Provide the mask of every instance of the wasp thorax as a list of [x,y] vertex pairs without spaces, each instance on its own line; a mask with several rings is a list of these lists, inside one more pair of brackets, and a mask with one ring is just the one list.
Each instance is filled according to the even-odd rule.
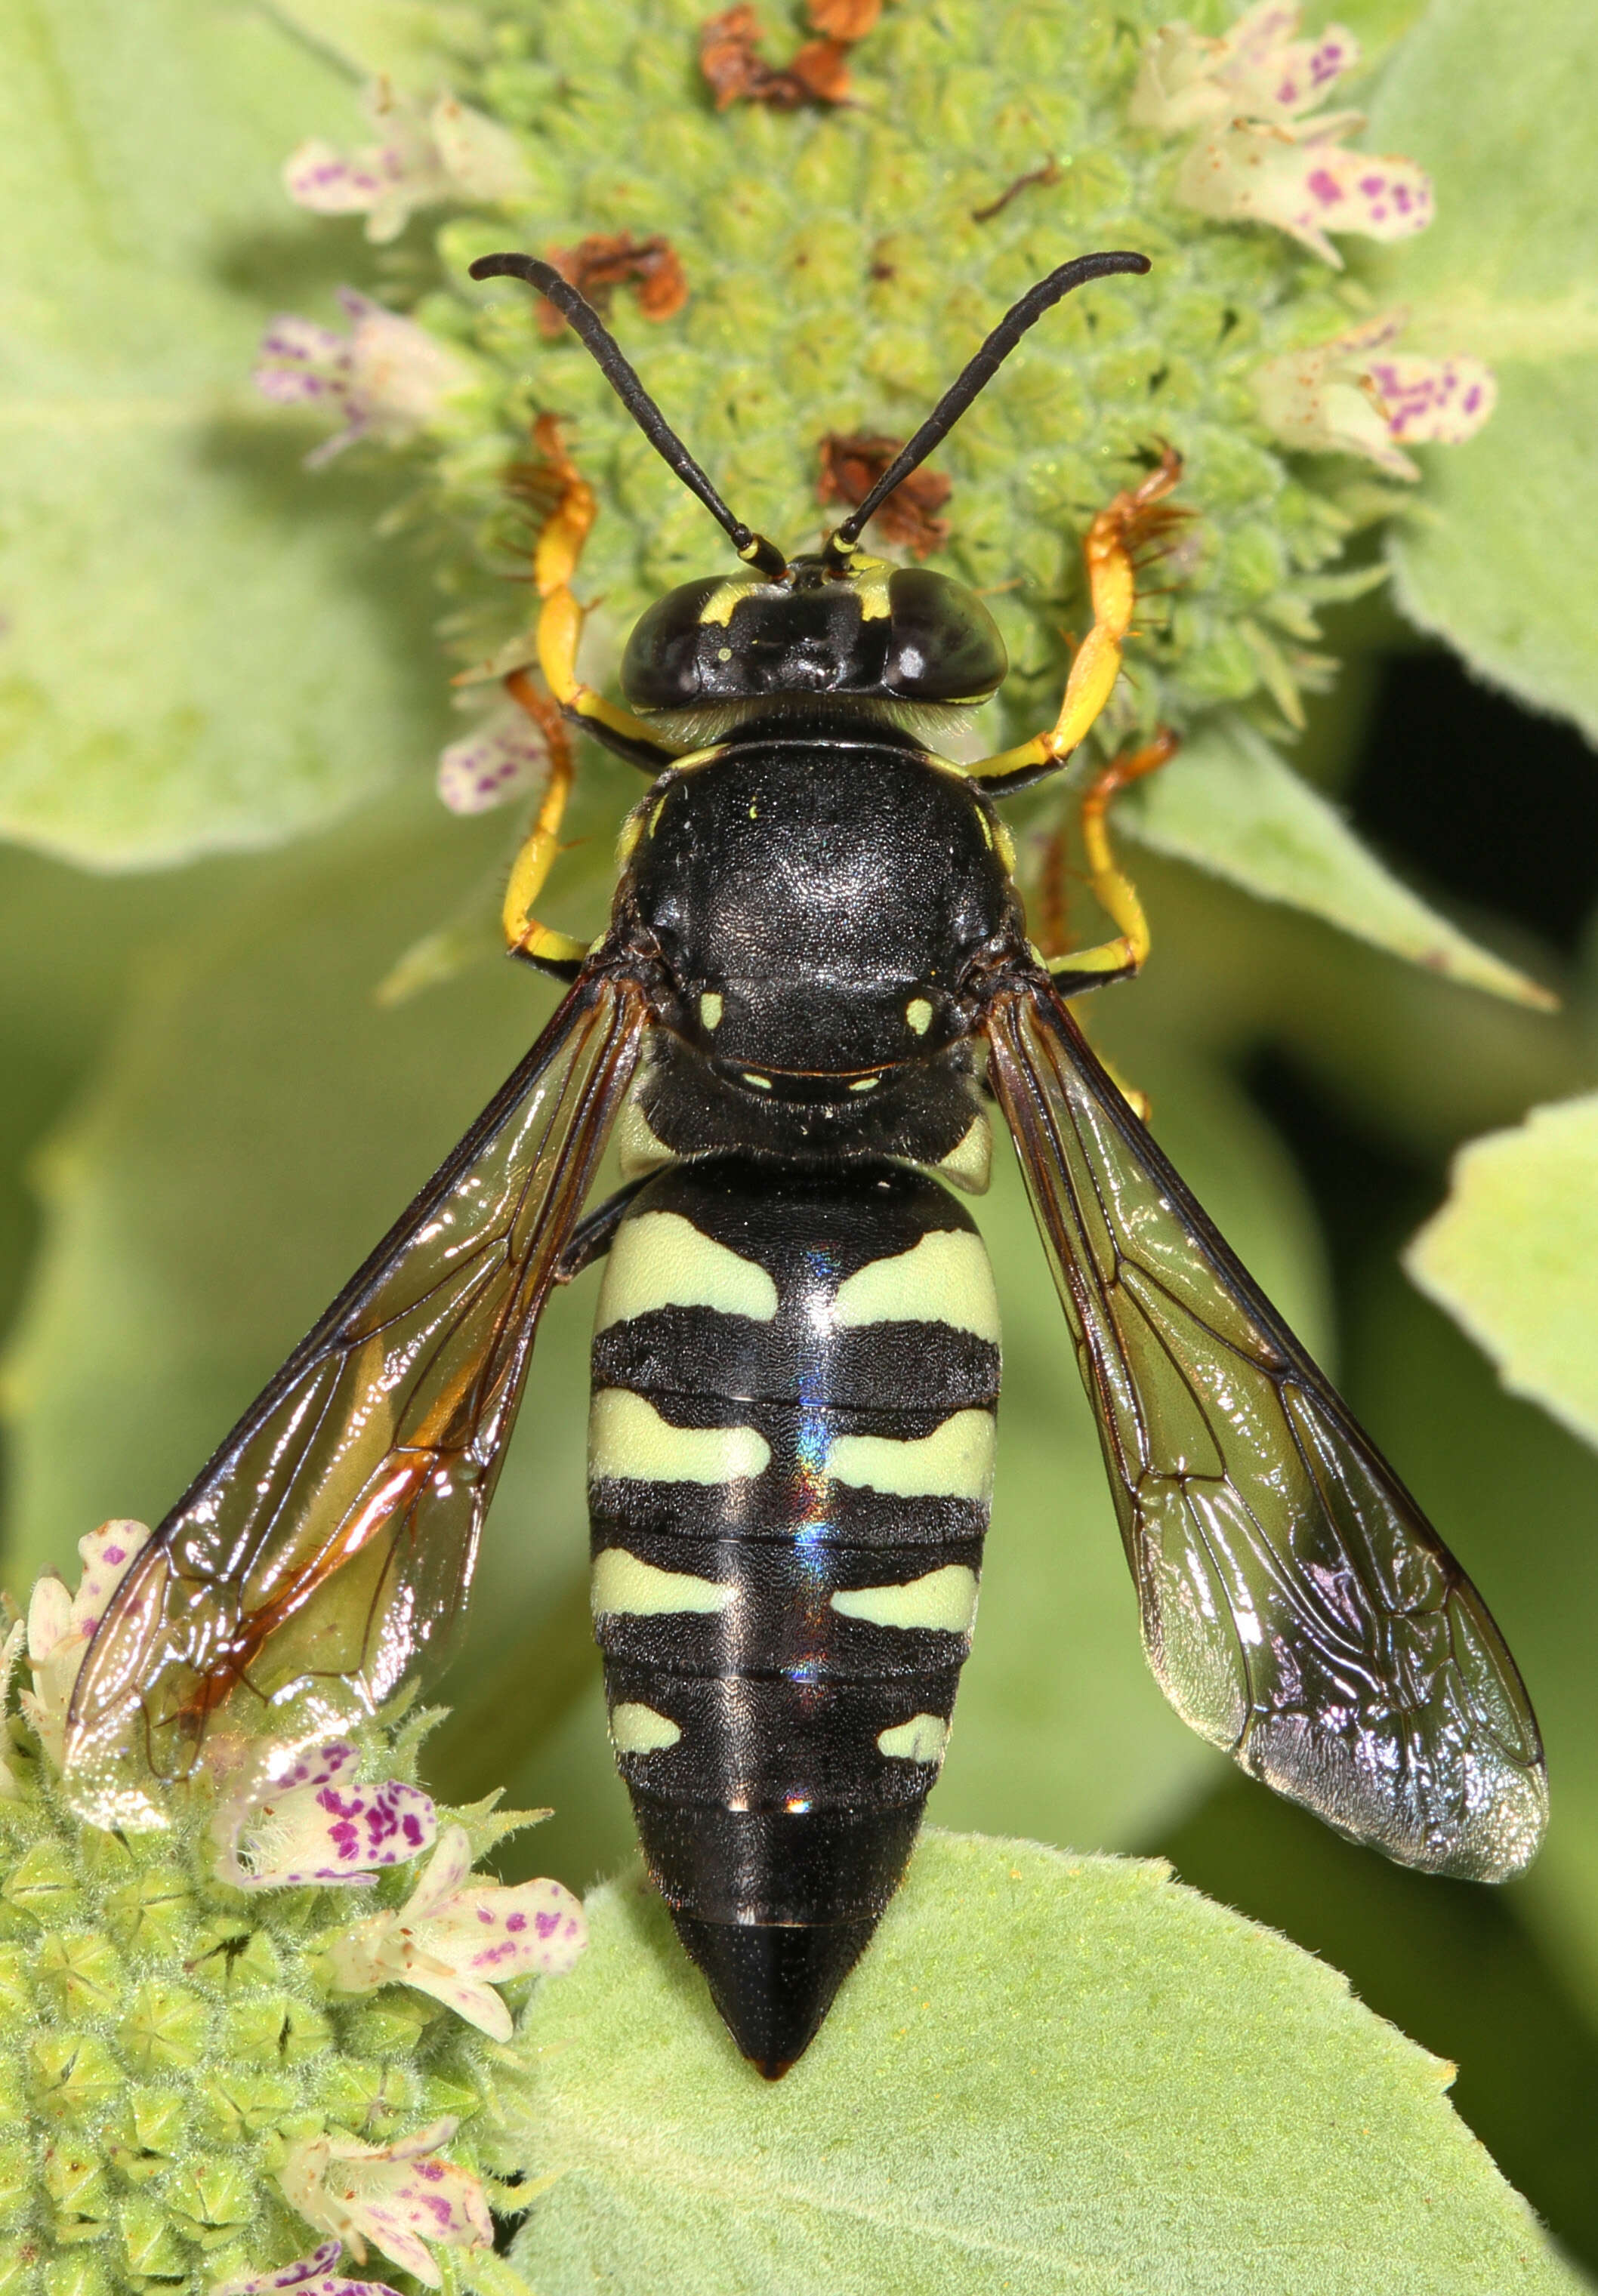
[[634,628],[624,655],[621,677],[628,701],[638,709],[663,711],[771,697],[836,696],[865,701],[952,705],[984,701],[1000,686],[1009,668],[1003,641],[987,609],[975,593],[946,576],[921,568],[893,568],[875,560],[856,557],[845,571],[828,570],[820,558],[800,558],[779,583],[753,578],[708,578],[674,588],[648,610]]

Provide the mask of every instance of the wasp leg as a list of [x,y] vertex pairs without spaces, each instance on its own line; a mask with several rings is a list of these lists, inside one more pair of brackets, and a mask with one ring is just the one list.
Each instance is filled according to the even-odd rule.
[[540,414],[534,425],[534,439],[560,488],[555,508],[542,527],[534,553],[533,584],[541,601],[536,638],[540,668],[562,711],[610,748],[652,775],[667,769],[688,746],[663,742],[645,722],[578,681],[574,668],[584,615],[570,586],[597,509],[594,494],[565,452],[555,418]]
[[501,921],[509,951],[564,980],[573,979],[587,954],[587,945],[564,933],[541,925],[531,914],[531,905],[540,892],[559,849],[558,833],[573,778],[572,747],[558,710],[534,688],[525,671],[517,670],[505,678],[506,689],[540,726],[548,745],[549,777],[537,816],[513,864],[504,898]]
[[[1068,995],[1077,982],[1085,988],[1136,974],[1146,960],[1151,942],[1148,922],[1134,885],[1116,860],[1108,835],[1108,813],[1110,801],[1122,788],[1166,765],[1180,748],[1180,735],[1165,728],[1149,742],[1133,750],[1122,752],[1100,772],[1081,799],[1080,821],[1089,884],[1100,905],[1119,930],[1114,937],[1088,947],[1044,957],[1049,972]],[[1047,926],[1056,932],[1063,921],[1058,860],[1046,877],[1046,890],[1053,884]]]
[[556,1265],[554,1279],[557,1284],[567,1284],[609,1251],[620,1225],[638,1193],[655,1175],[648,1173],[622,1187],[581,1220],[572,1232]]
[[1121,668],[1123,646],[1130,629],[1136,599],[1136,554],[1181,513],[1159,507],[1182,479],[1182,458],[1167,447],[1157,467],[1134,489],[1124,490],[1092,520],[1083,548],[1094,620],[1072,664],[1055,726],[1017,747],[965,767],[992,794],[1028,784],[1061,767],[1091,728],[1109,698]]

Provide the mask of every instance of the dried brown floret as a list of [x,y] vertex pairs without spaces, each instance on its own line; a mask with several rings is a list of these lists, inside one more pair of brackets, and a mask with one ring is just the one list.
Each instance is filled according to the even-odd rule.
[[[626,232],[614,235],[589,235],[571,249],[548,249],[545,259],[603,312],[607,309],[613,291],[621,285],[633,287],[642,316],[658,323],[666,320],[683,308],[690,293],[681,261],[668,240],[660,234],[638,242]],[[566,323],[550,305],[541,302],[538,309],[540,330],[553,339]]]
[[[873,522],[884,540],[906,546],[918,560],[943,547],[950,534],[949,521],[936,515],[951,496],[952,482],[944,475],[922,468],[910,473],[878,508]],[[821,469],[818,488],[818,501],[857,506],[889,466],[905,442],[884,434],[828,434],[820,443]]]
[[[759,52],[764,32],[754,8],[744,0],[704,23],[700,35],[700,65],[720,111],[740,101],[761,102],[778,111],[793,111],[807,103],[841,103],[848,98],[849,86],[845,62],[848,44],[835,38],[818,39],[799,49],[787,68],[773,67]],[[820,0],[822,5],[852,5],[852,0]]]

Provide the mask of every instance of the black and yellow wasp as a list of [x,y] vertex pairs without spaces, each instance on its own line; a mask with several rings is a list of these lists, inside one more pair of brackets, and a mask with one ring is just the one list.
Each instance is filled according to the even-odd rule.
[[[865,557],[857,537],[1050,306],[1084,281],[1149,267],[1141,255],[1106,252],[1064,265],[1017,302],[893,464],[817,553],[790,559],[735,519],[581,296],[536,259],[495,255],[472,269],[530,282],[570,321],[648,438],[728,532],[747,570],[678,587],[646,611],[625,650],[622,709],[579,684],[573,570],[592,500],[573,482],[540,541],[539,657],[554,701],[651,779],[626,828],[609,930],[585,949],[531,917],[554,847],[564,783],[553,783],[506,901],[512,948],[571,982],[548,1027],[476,1124],[253,1406],[138,1558],[95,1634],[72,1706],[69,1757],[79,1803],[106,1824],[149,1822],[152,1782],[191,1770],[210,1722],[300,1734],[391,1700],[458,1617],[548,1292],[607,1253],[596,1320],[589,1468],[595,1612],[615,1748],[651,1871],[740,2048],[773,2078],[803,2051],[900,1881],[939,1767],[973,1623],[992,1480],[1001,1352],[994,1287],[976,1227],[953,1193],[986,1185],[991,1100],[1011,1130],[1100,1434],[1154,1672],[1187,1723],[1341,1832],[1434,1873],[1501,1879],[1533,1855],[1546,1813],[1540,1738],[1518,1671],[1475,1588],[1205,1217],[1081,1035],[1067,999],[1139,970],[1148,933],[1103,829],[1113,767],[1085,816],[1091,878],[1116,937],[1047,963],[1030,942],[996,800],[1059,767],[1108,699],[1133,611],[1135,558],[1174,461],[1094,520],[1086,547],[1094,618],[1050,732],[965,768],[928,747],[936,728],[993,695],[1008,670],[1000,633],[976,594],[937,572]],[[584,1218],[585,1196],[614,1128],[626,1185]]]

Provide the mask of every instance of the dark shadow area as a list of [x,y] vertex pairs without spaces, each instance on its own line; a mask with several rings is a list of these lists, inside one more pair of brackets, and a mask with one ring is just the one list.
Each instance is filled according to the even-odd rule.
[[1472,681],[1455,657],[1440,652],[1390,658],[1383,669],[1361,761],[1344,795],[1355,827],[1405,873],[1434,891],[1491,909],[1539,931],[1562,951],[1570,952],[1598,896],[1598,759],[1573,727],[1554,718],[1530,715],[1506,698]]

